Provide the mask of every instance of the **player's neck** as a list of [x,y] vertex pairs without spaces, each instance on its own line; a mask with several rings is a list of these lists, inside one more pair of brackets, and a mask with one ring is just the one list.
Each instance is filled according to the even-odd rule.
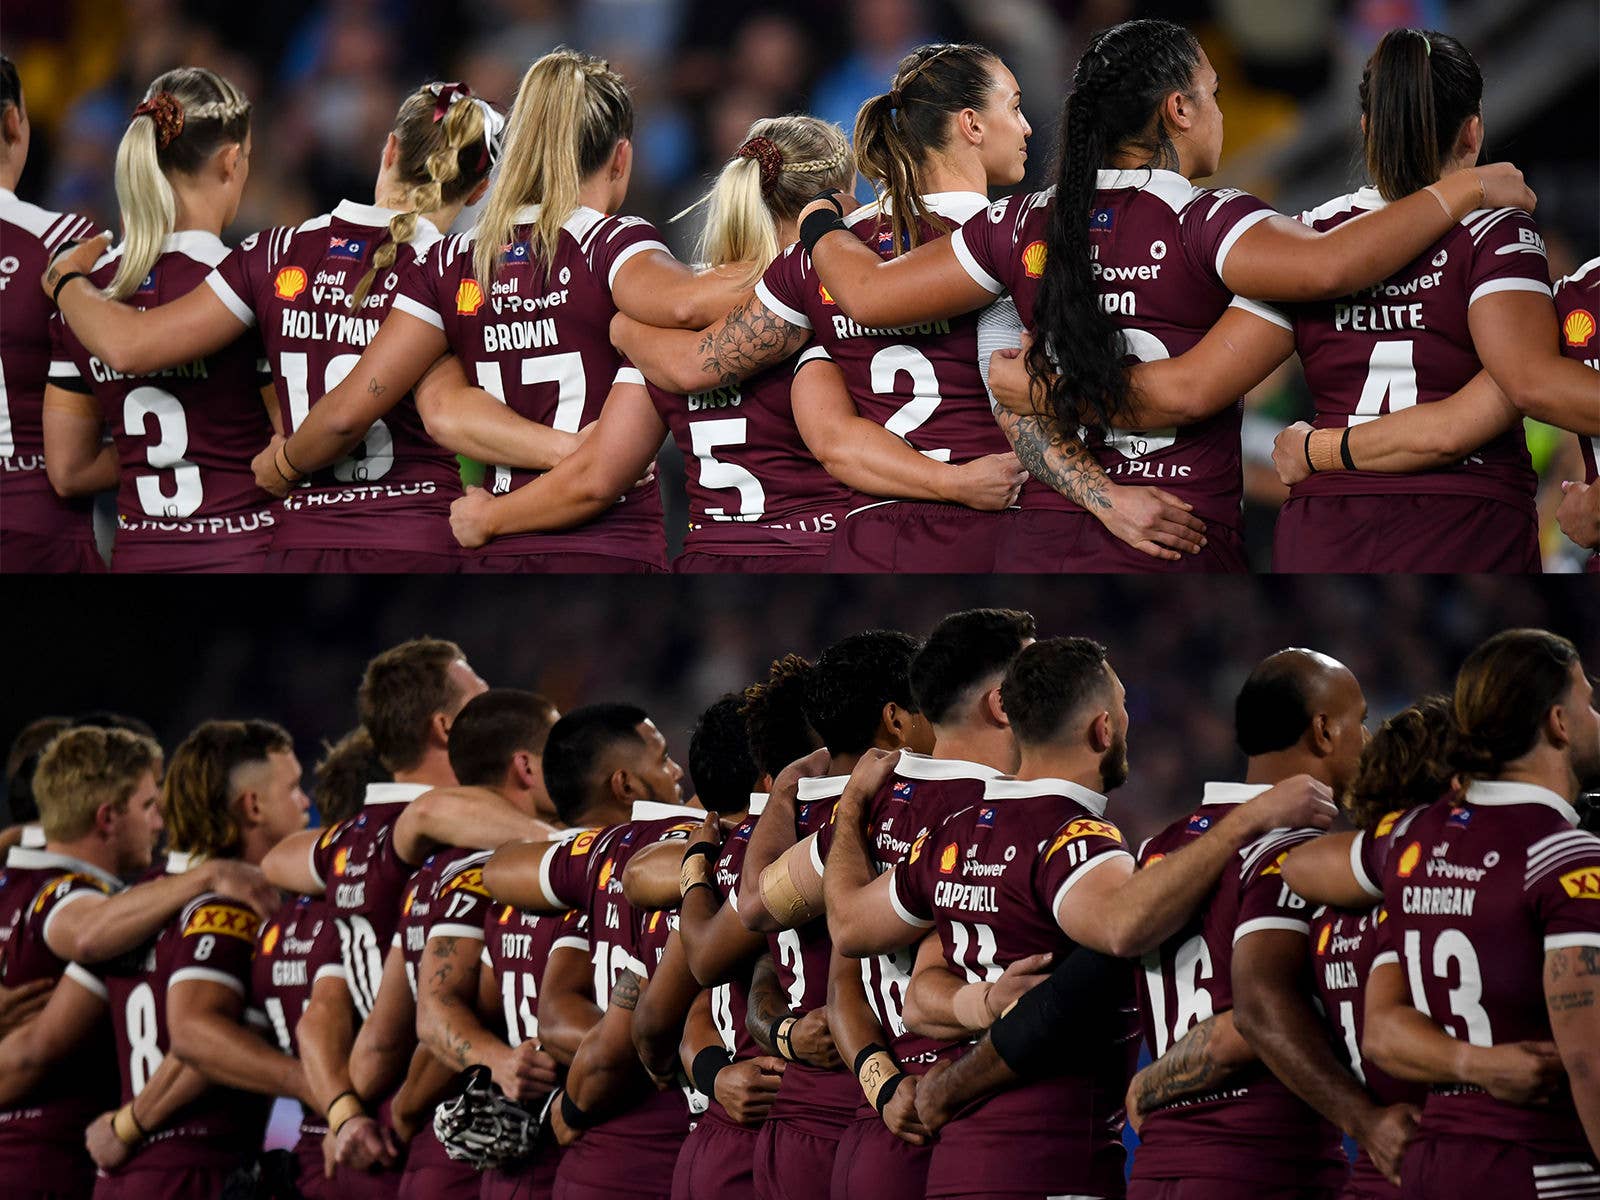
[[1305,774],[1325,783],[1329,781],[1324,776],[1325,761],[1303,751],[1298,746],[1279,751],[1255,756],[1247,759],[1245,784],[1272,786],[1296,775]]
[[457,781],[448,760],[447,751],[441,747],[429,747],[420,761],[412,767],[394,772],[394,782],[403,784],[424,785],[430,787],[457,787]]
[[208,189],[174,186],[175,210],[174,232],[193,230],[208,232],[219,236],[225,224],[226,198],[219,189]]
[[20,156],[0,155],[0,189],[15,193],[25,165]]
[[44,848],[46,852],[72,858],[87,863],[113,875],[119,874],[117,861],[110,845],[97,837],[91,835],[72,841],[47,840]]
[[1113,152],[1106,164],[1109,169],[1120,171],[1143,170],[1165,170],[1174,172],[1188,178],[1192,176],[1195,164],[1186,157],[1182,146],[1169,150],[1164,149],[1152,158],[1148,150],[1137,148]]
[[946,158],[938,154],[930,154],[923,166],[922,180],[925,194],[956,192],[973,192],[987,196],[988,181],[980,162],[974,154],[969,163]]
[[1538,786],[1554,792],[1570,803],[1574,803],[1580,791],[1579,781],[1571,768],[1570,760],[1552,747],[1542,747],[1520,759],[1503,766],[1497,778],[1501,781]]
[[933,758],[943,760],[957,760],[977,763],[1004,772],[1010,772],[1017,763],[1017,752],[1014,739],[1008,729],[993,726],[977,728],[970,725],[936,725]]
[[1015,776],[1018,780],[1063,779],[1098,793],[1104,790],[1100,763],[1102,757],[1085,748],[1067,748],[1052,746],[1023,747]]

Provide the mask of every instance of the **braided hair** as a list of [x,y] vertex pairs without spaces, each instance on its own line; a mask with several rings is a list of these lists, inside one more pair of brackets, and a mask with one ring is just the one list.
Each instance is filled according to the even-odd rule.
[[1073,433],[1080,424],[1111,429],[1129,410],[1129,382],[1123,363],[1126,352],[1120,331],[1103,308],[1092,264],[1089,224],[1098,188],[1097,173],[1118,150],[1129,146],[1147,153],[1146,167],[1174,163],[1177,157],[1158,110],[1173,92],[1190,94],[1202,52],[1192,32],[1172,22],[1143,19],[1123,23],[1096,34],[1080,58],[1063,110],[1054,205],[1046,236],[1047,264],[1035,303],[1035,341],[1027,356],[1030,375],[1049,381],[1046,410],[1059,429]]

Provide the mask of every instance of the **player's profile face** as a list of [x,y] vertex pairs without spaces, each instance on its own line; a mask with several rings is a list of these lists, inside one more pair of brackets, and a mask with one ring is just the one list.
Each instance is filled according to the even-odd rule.
[[1587,789],[1600,782],[1600,713],[1596,709],[1596,694],[1593,684],[1580,663],[1574,663],[1571,668],[1572,684],[1563,702],[1571,745],[1572,768],[1582,787]]
[[631,772],[646,793],[643,798],[664,803],[675,804],[681,802],[682,769],[671,756],[665,738],[651,720],[647,719],[636,727],[641,740],[639,755]]
[[1190,176],[1197,180],[1214,174],[1220,163],[1223,145],[1223,116],[1218,100],[1219,77],[1202,50],[1189,93],[1191,124],[1185,136],[1192,159],[1189,170]]
[[129,874],[144,870],[150,865],[154,848],[163,827],[159,807],[159,791],[154,772],[146,772],[133,790],[114,828],[112,839],[116,847],[119,873]]
[[1006,186],[1015,184],[1022,179],[1026,171],[1027,143],[1032,130],[1022,110],[1020,88],[1012,72],[996,59],[991,72],[991,87],[988,104],[979,115],[985,130],[985,139],[980,152],[990,185]]
[[267,827],[274,836],[274,841],[306,827],[308,819],[309,800],[301,787],[302,768],[295,754],[290,750],[270,752],[259,797]]

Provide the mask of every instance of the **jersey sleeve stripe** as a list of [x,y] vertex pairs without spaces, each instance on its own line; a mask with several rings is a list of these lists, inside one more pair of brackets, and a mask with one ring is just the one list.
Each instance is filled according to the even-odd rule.
[[670,251],[664,243],[656,240],[635,243],[621,250],[611,264],[608,272],[607,281],[608,290],[614,287],[615,278],[621,267],[634,256],[647,251],[659,251],[671,257]]
[[1236,295],[1228,307],[1239,309],[1287,331],[1294,332],[1294,325],[1287,315],[1281,310],[1269,304]]
[[342,963],[332,963],[323,965],[313,974],[313,983],[326,978],[337,978],[341,980],[347,980],[347,972]]
[[1550,297],[1551,291],[1548,285],[1538,280],[1529,278],[1506,278],[1491,280],[1479,285],[1471,294],[1468,303],[1469,307],[1480,299],[1496,293],[1514,291],[1527,291]]
[[977,261],[964,239],[964,229],[958,228],[951,237],[951,246],[957,260],[972,280],[991,294],[1000,295],[1006,290],[1003,284],[991,276]]
[[642,960],[632,955],[628,955],[623,963],[624,968],[634,974],[642,981],[648,980],[650,975]]
[[392,310],[399,311],[425,322],[442,331],[444,327],[443,319],[436,311],[403,294],[396,294],[391,303]]
[[244,984],[236,977],[228,972],[202,967],[190,966],[173,972],[168,981],[168,990],[178,983],[188,981],[202,981],[220,984],[242,995],[246,994]]
[[1121,859],[1127,859],[1131,865],[1135,860],[1128,852],[1120,850],[1097,855],[1074,870],[1061,884],[1052,900],[1051,907],[1052,914],[1059,912],[1060,907],[1069,890],[1091,871],[1104,864]]
[[552,877],[553,859],[555,854],[559,852],[559,846],[553,845],[546,850],[541,859],[539,867],[539,887],[545,901],[553,910],[565,907],[555,893]]
[[81,379],[81,372],[75,363],[70,360],[52,360],[49,365],[48,378],[53,380],[58,379]]
[[1271,209],[1258,209],[1241,218],[1227,233],[1219,244],[1215,261],[1215,271],[1219,278],[1222,276],[1225,260],[1238,240],[1250,229],[1262,221],[1279,214]]
[[103,981],[77,962],[69,962],[65,968],[64,975],[103,1001],[107,1001],[109,997],[108,989]]
[[431,927],[428,931],[428,941],[437,938],[463,938],[475,940],[485,940],[484,927],[457,923],[440,923]]
[[236,293],[217,270],[213,270],[207,275],[205,282],[232,315],[247,327],[255,324],[255,315],[251,309]]
[[265,1011],[252,1007],[248,1007],[243,1014],[245,1022],[252,1027],[262,1030],[271,1030],[271,1022]]
[[811,862],[819,877],[825,875],[825,863],[820,848],[820,839],[813,833],[810,837],[810,847],[809,854]]
[[[920,929],[931,928],[935,922],[912,914],[903,904],[898,894],[895,879],[891,878],[888,891],[892,906],[897,916],[907,924]],[[897,868],[891,868],[891,877]]]
[[480,961],[482,965],[493,968],[493,961],[486,943],[480,954]]
[[1238,926],[1234,933],[1233,944],[1236,945],[1244,938],[1255,932],[1274,930],[1298,932],[1309,936],[1310,922],[1283,917],[1260,917],[1245,922]]
[[1358,831],[1350,849],[1350,866],[1355,880],[1364,893],[1376,900],[1383,900],[1383,891],[1368,875],[1362,861],[1361,851],[1367,836],[1367,830]]
[[591,947],[588,939],[570,935],[555,939],[551,946],[552,953],[558,949],[573,949],[588,953]]
[[1400,961],[1398,952],[1391,950],[1381,952],[1375,956],[1368,971],[1374,970],[1383,965],[1399,965]]
[[812,323],[806,315],[790,307],[777,299],[766,284],[765,280],[760,280],[755,287],[755,295],[758,300],[776,315],[790,324],[808,330],[812,330]]
[[1547,936],[1544,940],[1543,947],[1546,953],[1576,947],[1587,947],[1600,948],[1600,930],[1589,932],[1578,932]]
[[311,841],[308,856],[308,871],[310,876],[315,882],[318,889],[326,890],[326,883],[317,868],[317,845],[320,838]]
[[825,348],[819,345],[812,345],[805,350],[797,357],[795,369],[797,373],[801,366],[814,361],[832,361],[831,357]]
[[58,899],[52,907],[41,927],[40,932],[47,945],[49,931],[58,914],[66,907],[76,901],[93,896],[100,896],[104,899],[104,893],[85,888],[76,891],[70,892]]
[[632,384],[640,386],[646,386],[646,380],[641,370],[636,367],[625,367],[619,368],[614,380],[614,384]]

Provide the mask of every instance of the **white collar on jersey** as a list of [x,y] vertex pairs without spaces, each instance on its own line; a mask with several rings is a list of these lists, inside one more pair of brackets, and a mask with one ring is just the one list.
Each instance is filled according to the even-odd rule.
[[749,815],[759,816],[765,809],[769,793],[752,792],[750,796],[750,803],[747,811]]
[[[369,204],[364,204],[346,199],[339,202],[330,214],[333,218],[353,224],[376,228],[387,227],[395,216],[400,215],[399,211]],[[424,227],[423,232],[431,233],[434,241],[439,237],[438,230],[428,218],[419,215],[417,219],[418,225]]]
[[166,871],[170,874],[182,874],[197,867],[205,861],[206,856],[202,855],[183,852],[169,851],[166,858]]
[[1104,816],[1108,803],[1108,797],[1073,781],[1054,777],[1044,777],[1026,780],[1003,777],[986,781],[984,800],[1022,799],[1043,796],[1061,796],[1072,800],[1098,816]]
[[939,759],[907,750],[903,750],[894,769],[895,773],[906,778],[928,781],[961,780],[988,780],[1002,777],[1002,772],[987,765],[956,759]]
[[0,188],[0,202],[17,202],[17,197],[12,189]]
[[1506,806],[1522,804],[1537,804],[1546,806],[1558,811],[1570,825],[1577,827],[1579,818],[1575,808],[1557,793],[1541,786],[1511,781],[1479,781],[1470,782],[1465,798],[1469,804],[1487,806]]
[[169,234],[163,242],[162,253],[180,253],[210,266],[217,266],[229,253],[228,248],[216,234],[201,230],[183,230]]
[[30,848],[44,848],[47,840],[40,823],[30,823],[23,826],[21,837],[20,846]]
[[364,799],[364,806],[406,803],[433,789],[428,784],[390,783],[368,783]]
[[1190,180],[1178,173],[1160,169],[1141,168],[1133,170],[1101,170],[1097,172],[1096,186],[1098,190],[1132,189],[1147,192],[1158,197],[1175,212],[1181,211],[1199,190]]
[[[989,200],[986,194],[966,191],[953,191],[923,194],[921,198],[929,209],[937,215],[962,223],[988,207]],[[873,202],[854,211],[846,219],[846,225],[853,225],[863,220],[877,216],[880,212],[889,213],[892,209],[880,208],[879,202]]]
[[630,817],[634,821],[669,819],[682,819],[687,820],[704,818],[704,810],[690,808],[684,805],[676,805],[653,801],[635,801]]
[[[585,234],[599,222],[606,219],[606,214],[580,204],[562,225],[575,238],[581,241]],[[513,214],[512,222],[514,226],[532,224],[537,220],[541,210],[541,205],[534,204],[521,207]]]
[[797,800],[804,803],[837,798],[842,794],[849,780],[849,774],[840,774],[817,777],[803,778],[798,782]]
[[45,869],[56,868],[86,874],[106,884],[114,890],[119,891],[125,886],[115,875],[76,857],[36,848],[19,845],[11,848],[5,861],[5,867],[21,869]]
[[1205,783],[1203,804],[1241,804],[1270,789],[1271,785],[1253,785],[1234,782],[1212,782]]

